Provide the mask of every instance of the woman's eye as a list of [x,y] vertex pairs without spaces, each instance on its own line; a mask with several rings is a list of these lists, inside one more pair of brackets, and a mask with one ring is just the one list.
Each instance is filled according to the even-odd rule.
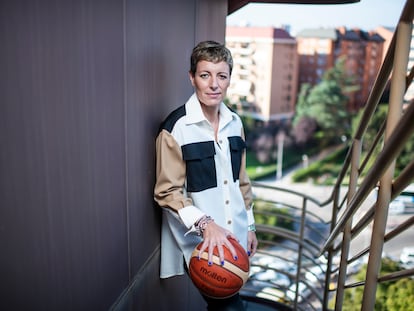
[[219,75],[219,78],[222,80],[226,80],[227,79],[227,75]]
[[206,73],[202,74],[200,74],[200,76],[202,79],[206,79],[210,76]]

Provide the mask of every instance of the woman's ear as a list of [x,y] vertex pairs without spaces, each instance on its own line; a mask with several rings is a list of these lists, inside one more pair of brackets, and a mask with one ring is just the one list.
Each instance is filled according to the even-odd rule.
[[188,73],[189,74],[189,78],[193,87],[195,86],[194,81],[194,76],[190,70]]

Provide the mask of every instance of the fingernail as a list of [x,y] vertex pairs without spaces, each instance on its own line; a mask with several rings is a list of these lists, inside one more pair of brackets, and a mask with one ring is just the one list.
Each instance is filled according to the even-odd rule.
[[251,252],[249,251],[247,251],[248,256],[252,255],[251,254]]
[[238,260],[238,256],[234,256],[234,260]]
[[208,263],[208,266],[212,266],[212,262],[210,260]]
[[221,265],[224,266],[224,261],[225,260],[221,261]]

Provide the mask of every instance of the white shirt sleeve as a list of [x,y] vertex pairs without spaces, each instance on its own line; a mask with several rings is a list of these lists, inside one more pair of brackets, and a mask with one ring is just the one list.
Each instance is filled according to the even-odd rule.
[[206,214],[196,207],[192,205],[190,205],[185,207],[178,210],[178,213],[185,226],[189,229],[193,226],[195,222],[205,215]]
[[255,223],[255,221],[253,211],[253,203],[251,207],[251,208],[247,210],[247,215],[248,225],[251,225]]

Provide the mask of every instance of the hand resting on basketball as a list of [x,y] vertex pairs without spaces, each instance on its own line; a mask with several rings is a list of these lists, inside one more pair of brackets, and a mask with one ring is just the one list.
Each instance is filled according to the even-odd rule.
[[199,252],[199,257],[203,253],[206,248],[208,248],[208,262],[212,264],[213,252],[214,248],[217,247],[219,255],[220,261],[224,265],[224,254],[223,247],[227,247],[231,253],[234,259],[236,259],[237,255],[236,251],[233,246],[227,238],[232,238],[238,240],[234,234],[218,225],[213,221],[206,226],[203,232],[203,240],[204,238],[203,244]]

